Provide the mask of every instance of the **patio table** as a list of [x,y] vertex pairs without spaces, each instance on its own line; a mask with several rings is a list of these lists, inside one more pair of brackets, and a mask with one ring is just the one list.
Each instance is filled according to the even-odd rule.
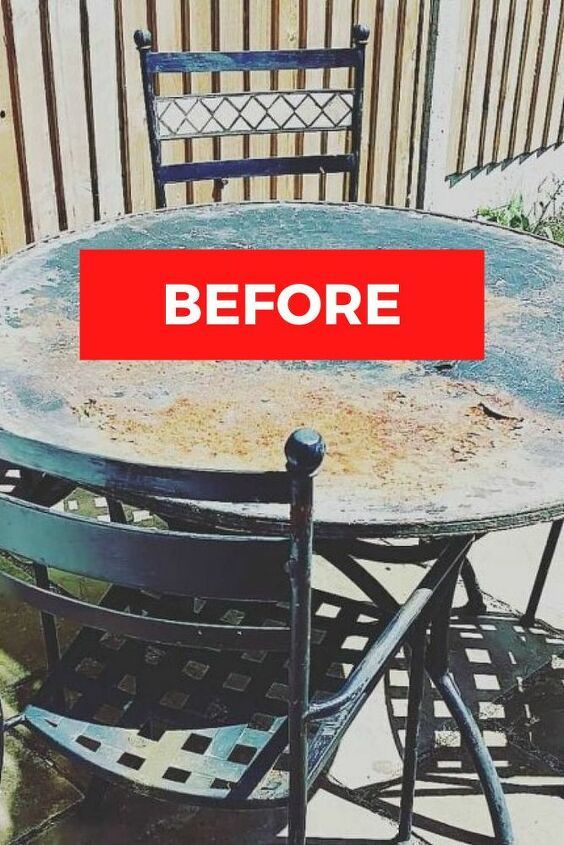
[[[420,584],[420,596],[429,588],[440,603],[433,623],[427,667],[464,736],[488,799],[498,843],[512,843],[511,827],[493,764],[474,720],[448,672],[448,622],[458,569],[452,567],[444,593],[444,565],[439,562],[452,535],[460,535],[458,558],[476,536],[490,530],[559,519],[564,516],[564,339],[562,249],[546,241],[486,224],[416,211],[343,204],[250,203],[161,210],[101,223],[81,232],[66,233],[21,251],[0,263],[0,428],[5,444],[14,435],[92,455],[161,466],[253,470],[280,468],[279,445],[293,428],[306,425],[323,432],[329,451],[316,486],[316,538],[329,558],[377,600],[387,595],[350,560],[355,549],[366,559],[429,560],[438,554],[439,561]],[[482,249],[486,251],[486,356],[483,361],[401,362],[349,361],[307,362],[97,362],[78,359],[78,263],[81,248],[184,248]],[[197,505],[161,495],[143,502],[169,520],[280,533],[285,511],[269,504]],[[412,803],[417,739],[416,710],[421,699],[422,669],[411,679],[413,706],[408,727],[405,805]],[[48,505],[69,492],[57,477],[57,466],[49,464],[49,474],[31,497]],[[427,538],[428,543],[386,551],[360,538]],[[390,632],[398,643],[417,619],[417,597]],[[425,629],[412,646],[423,658]],[[389,597],[392,617],[398,608]]]
[[[564,515],[564,339],[562,247],[491,225],[413,211],[344,204],[265,204],[195,206],[147,213],[98,224],[81,232],[65,233],[15,254],[0,264],[0,427],[41,441],[113,457],[185,466],[237,469],[279,469],[279,445],[296,425],[309,425],[324,433],[329,452],[316,488],[317,536],[429,537],[483,531],[559,518]],[[341,361],[319,362],[81,362],[78,358],[78,261],[81,248],[184,248],[464,248],[486,250],[486,356],[484,361],[406,362]],[[279,530],[277,509],[236,506],[214,510],[213,519],[227,525],[259,520]]]

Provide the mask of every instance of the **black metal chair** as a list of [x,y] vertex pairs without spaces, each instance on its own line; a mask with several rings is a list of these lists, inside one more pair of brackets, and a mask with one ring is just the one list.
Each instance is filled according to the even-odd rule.
[[[370,32],[367,27],[358,24],[353,27],[351,48],[229,52],[155,52],[151,50],[152,39],[150,31],[137,30],[134,37],[140,56],[142,77],[157,207],[166,207],[165,184],[213,179],[215,183],[214,197],[219,198],[222,184],[229,177],[275,176],[289,174],[347,173],[349,201],[356,201],[358,197],[365,49]],[[242,135],[313,132],[350,131],[350,145],[347,153],[162,164],[162,142],[186,139]],[[309,69],[350,68],[354,81],[351,88],[333,88],[201,94],[156,95],[154,81],[156,75],[166,73],[207,73],[294,70]]]
[[[490,756],[448,670],[448,626],[454,588],[471,536],[447,539],[436,545],[437,560],[402,606],[395,606],[380,619],[376,604],[311,590],[313,475],[323,459],[323,440],[306,428],[295,432],[286,443],[287,472],[246,473],[186,470],[132,464],[57,448],[0,431],[0,456],[9,464],[105,494],[112,501],[144,496],[153,502],[168,497],[193,501],[266,502],[290,505],[289,536],[256,536],[147,529],[77,517],[7,495],[0,496],[0,550],[30,562],[36,583],[0,570],[0,592],[37,608],[43,615],[49,677],[21,714],[1,722],[1,734],[24,724],[94,773],[94,783],[118,781],[159,797],[239,808],[288,806],[290,845],[304,845],[308,793],[334,754],[341,737],[403,644],[411,644],[412,656],[399,840],[410,840],[417,757],[418,722],[425,666],[454,716],[467,743],[487,797],[498,843],[512,843],[511,826]],[[53,569],[111,584],[99,605],[82,601],[53,584]],[[336,541],[325,554],[371,597],[373,584]],[[53,620],[58,615],[83,626],[69,648],[61,656]],[[373,552],[371,543],[356,542],[354,551],[369,560]],[[428,626],[431,630],[428,661],[424,653]],[[116,508],[112,518],[122,520],[122,511]]]

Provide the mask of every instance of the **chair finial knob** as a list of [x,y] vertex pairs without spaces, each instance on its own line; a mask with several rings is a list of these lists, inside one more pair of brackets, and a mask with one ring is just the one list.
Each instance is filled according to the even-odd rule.
[[315,430],[308,428],[299,428],[292,433],[285,444],[285,453],[287,460],[287,469],[291,472],[310,475],[318,469],[324,457],[326,449],[325,443],[321,435]]
[[152,35],[150,31],[148,30],[137,29],[134,34],[134,40],[138,50],[148,50],[151,48],[152,40]]
[[354,44],[366,44],[369,39],[370,33],[370,29],[365,25],[358,23],[352,26],[352,40]]

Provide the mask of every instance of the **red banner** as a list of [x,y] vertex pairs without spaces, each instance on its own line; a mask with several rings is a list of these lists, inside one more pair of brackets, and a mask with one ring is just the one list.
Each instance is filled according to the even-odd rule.
[[82,250],[80,260],[80,358],[91,360],[207,360],[274,359],[460,360],[484,358],[484,252],[468,250]]

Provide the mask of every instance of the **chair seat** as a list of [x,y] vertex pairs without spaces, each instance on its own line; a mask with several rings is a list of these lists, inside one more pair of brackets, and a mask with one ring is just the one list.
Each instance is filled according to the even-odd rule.
[[[287,654],[278,652],[236,652],[149,644],[83,628],[64,654],[58,670],[50,675],[25,713],[26,723],[64,752],[106,779],[125,782],[141,791],[194,803],[226,802],[235,807],[286,802],[288,791],[287,758]],[[312,604],[311,696],[317,701],[337,692],[382,629],[373,605],[314,590]],[[210,624],[287,626],[289,605],[252,602],[237,603],[196,599],[177,599],[112,586],[102,603],[120,610]],[[309,725],[309,786],[331,759],[341,736],[354,714],[352,707],[331,718]]]

